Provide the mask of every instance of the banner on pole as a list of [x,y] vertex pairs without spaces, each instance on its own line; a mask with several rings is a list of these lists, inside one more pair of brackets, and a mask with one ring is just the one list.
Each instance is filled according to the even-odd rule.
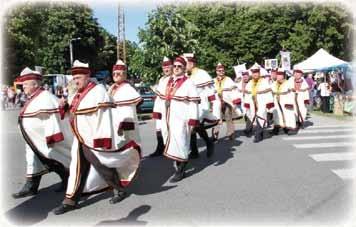
[[285,69],[283,70],[287,70],[290,71],[291,70],[290,57],[290,52],[288,51],[280,51],[281,59],[281,68]]

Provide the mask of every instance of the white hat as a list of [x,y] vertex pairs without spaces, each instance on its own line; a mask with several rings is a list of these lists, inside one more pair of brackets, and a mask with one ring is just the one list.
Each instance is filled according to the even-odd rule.
[[73,64],[73,67],[72,68],[78,67],[89,68],[89,64],[87,63],[80,62],[79,60],[75,60]]
[[120,59],[118,59],[116,63],[113,67],[113,71],[120,70],[126,70],[126,64]]

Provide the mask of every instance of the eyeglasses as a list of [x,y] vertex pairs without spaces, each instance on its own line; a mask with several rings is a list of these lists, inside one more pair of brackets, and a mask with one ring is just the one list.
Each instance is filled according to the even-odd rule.
[[174,68],[183,68],[183,65],[173,65]]

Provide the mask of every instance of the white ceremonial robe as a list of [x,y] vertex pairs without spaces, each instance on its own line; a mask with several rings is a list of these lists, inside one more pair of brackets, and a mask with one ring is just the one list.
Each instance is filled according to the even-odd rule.
[[288,81],[284,80],[282,83],[278,88],[279,83],[277,81],[272,84],[272,89],[274,97],[274,105],[275,107],[273,112],[274,126],[295,130],[296,128],[296,117],[294,111],[294,94],[290,89]]
[[302,123],[305,121],[307,113],[307,104],[308,106],[310,102],[309,99],[309,87],[307,83],[304,78],[301,78],[301,81],[299,89],[295,83],[294,76],[291,76],[288,81],[290,84],[289,86],[294,93],[295,95],[295,106],[294,108],[297,121]]
[[159,85],[156,91],[159,96],[165,102],[155,103],[153,117],[156,119],[161,119],[162,121],[161,129],[163,138],[165,143],[165,149],[163,154],[168,158],[179,161],[188,161],[188,157],[190,150],[190,140],[191,132],[190,127],[199,125],[198,110],[198,103],[200,99],[197,93],[197,90],[194,84],[186,75],[179,77],[178,83],[175,83],[175,93],[168,93],[170,87],[173,83],[173,77],[166,77]]
[[[116,169],[119,172],[120,182],[121,186],[127,186],[132,180],[136,174],[140,163],[141,154],[140,153],[140,147],[132,140],[128,142],[123,136],[119,136],[115,127],[115,123],[112,119],[112,108],[116,108],[103,85],[97,85],[92,81],[82,93],[77,93],[69,102],[70,106],[71,124],[75,137],[71,151],[72,155],[72,161],[70,165],[70,174],[66,194],[66,198],[72,198],[80,183],[79,174],[79,168],[81,164],[80,159],[80,146],[84,146],[88,148],[100,162],[100,164],[107,167]],[[97,170],[90,164],[90,168],[83,191],[85,193],[94,193],[109,187]]]
[[54,160],[62,164],[67,169],[69,169],[71,159],[70,150],[73,139],[73,135],[68,124],[60,119],[57,97],[47,91],[39,88],[26,103],[20,112],[19,119],[19,127],[23,135],[26,142],[26,173],[27,177],[42,175],[48,171],[44,164],[40,161],[39,156],[46,159]]
[[[238,89],[235,83],[230,77],[226,76],[221,80],[221,83],[216,77],[214,80],[214,85],[221,102],[225,103],[231,107],[233,111],[233,118],[237,118],[237,117],[241,116],[241,112],[239,111],[239,107],[241,104],[242,99],[238,91]],[[223,114],[220,109],[221,115],[221,119],[223,119]]]
[[253,89],[254,79],[250,80],[246,86],[246,92],[244,100],[244,106],[246,110],[246,115],[255,126],[258,122],[262,128],[266,126],[267,120],[267,114],[268,110],[271,110],[274,106],[272,91],[270,86],[268,82],[264,79],[260,78],[256,85],[256,98],[253,97]]
[[116,107],[112,110],[113,114],[114,129],[117,131],[121,130],[123,131],[123,135],[126,141],[134,140],[138,143],[140,139],[137,114],[136,109],[137,105],[142,102],[142,98],[138,92],[126,81],[119,84],[115,84],[110,87],[108,93],[111,97]]
[[220,105],[220,101],[217,97],[214,85],[214,82],[209,74],[204,70],[197,68],[193,68],[190,78],[196,86],[198,94],[201,100],[198,107],[199,109],[199,121],[207,126],[211,126],[216,125],[221,117]]
[[[152,90],[156,95],[154,103],[154,107],[156,105],[164,105],[164,100],[161,99],[157,91],[157,89],[165,78],[169,77],[167,76],[162,76],[159,80],[158,84],[152,87]],[[161,131],[163,121],[153,116],[151,116],[155,119],[156,131]]]
[[246,89],[247,83],[243,83],[242,79],[239,83],[235,83],[235,84],[237,88],[236,90],[237,94],[237,98],[238,96],[241,100],[241,103],[236,110],[237,114],[240,116],[245,116],[246,112],[246,108],[244,106],[244,102],[246,94]]

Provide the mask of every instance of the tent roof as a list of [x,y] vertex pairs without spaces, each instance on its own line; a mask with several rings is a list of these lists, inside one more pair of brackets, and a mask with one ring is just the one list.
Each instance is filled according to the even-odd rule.
[[306,71],[326,70],[327,69],[337,67],[347,66],[348,62],[344,61],[333,56],[326,51],[322,48],[315,53],[315,54],[303,61],[293,66],[294,69],[300,69]]

